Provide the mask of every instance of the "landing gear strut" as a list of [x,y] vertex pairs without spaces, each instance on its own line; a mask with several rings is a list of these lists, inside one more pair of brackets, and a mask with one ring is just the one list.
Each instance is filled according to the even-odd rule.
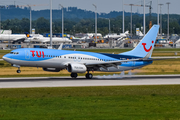
[[86,75],[86,79],[92,79],[93,77],[93,76],[90,72],[89,74],[89,70],[88,73]]
[[77,78],[78,74],[77,76],[77,73],[71,73],[71,77],[73,78]]
[[20,67],[19,69],[18,67],[17,73],[21,73]]

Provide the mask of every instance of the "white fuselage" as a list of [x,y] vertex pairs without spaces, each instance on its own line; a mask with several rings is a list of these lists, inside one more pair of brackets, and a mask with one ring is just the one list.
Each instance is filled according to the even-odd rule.
[[[45,37],[39,36],[41,37],[36,37],[28,38],[24,41],[27,42],[36,42],[45,43],[50,42],[50,38],[49,37]],[[65,38],[53,37],[52,40],[52,42],[67,43],[71,43],[72,41],[67,38]]]
[[20,39],[25,39],[26,37],[26,35],[24,34],[8,34],[10,35],[6,34],[0,34],[0,40],[9,41],[16,41]]

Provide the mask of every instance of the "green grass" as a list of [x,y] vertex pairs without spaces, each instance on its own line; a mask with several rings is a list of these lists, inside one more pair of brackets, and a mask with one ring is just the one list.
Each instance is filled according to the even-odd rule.
[[0,50],[0,59],[2,59],[2,56],[10,52],[12,50]]
[[11,67],[11,64],[3,60],[4,61],[0,61],[0,68],[5,67]]
[[180,51],[180,48],[156,48],[152,51],[159,52],[157,51],[161,52],[164,51],[175,52]]
[[17,89],[0,89],[0,120],[22,120],[26,119],[31,120],[98,120],[103,119],[111,120],[115,119],[120,120],[170,120],[176,120],[180,119],[180,85],[171,85],[167,86],[128,86],[106,87],[87,87],[47,88],[39,88]]
[[5,53],[5,54],[10,52],[11,51],[13,50],[0,50],[0,53]]

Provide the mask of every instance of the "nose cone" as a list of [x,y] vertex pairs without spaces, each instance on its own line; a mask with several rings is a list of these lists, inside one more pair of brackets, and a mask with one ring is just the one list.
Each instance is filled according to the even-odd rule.
[[7,58],[5,54],[2,58],[2,59],[6,61],[6,57]]
[[2,59],[8,62],[8,58],[9,58],[11,57],[7,54],[3,56]]

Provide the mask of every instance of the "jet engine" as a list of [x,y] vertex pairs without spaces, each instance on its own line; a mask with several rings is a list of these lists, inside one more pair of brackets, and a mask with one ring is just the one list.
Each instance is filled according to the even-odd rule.
[[67,67],[68,72],[75,73],[85,73],[87,69],[85,65],[81,64],[77,64],[73,63],[74,64],[68,64],[68,69]]
[[55,72],[59,72],[61,70],[58,68],[43,68],[44,71]]

